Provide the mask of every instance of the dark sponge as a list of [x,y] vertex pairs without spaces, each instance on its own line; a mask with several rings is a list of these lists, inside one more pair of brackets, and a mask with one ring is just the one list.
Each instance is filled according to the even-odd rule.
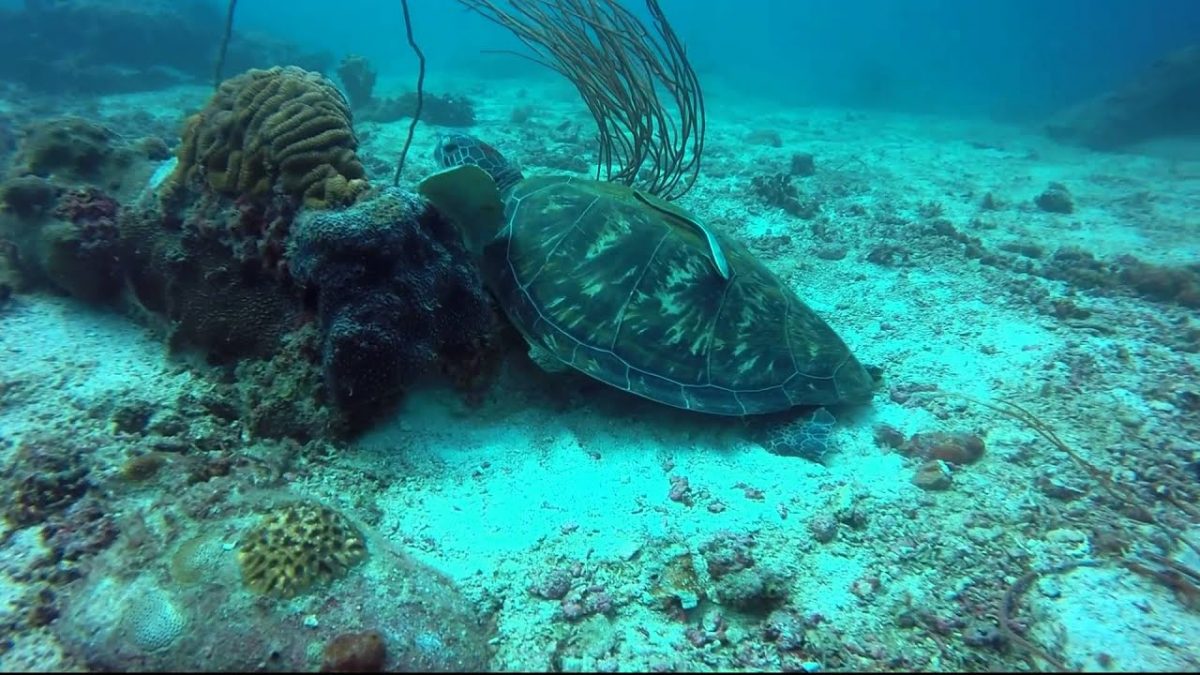
[[309,211],[298,219],[289,236],[287,256],[290,272],[299,283],[316,291],[316,303],[323,336],[322,364],[333,400],[352,422],[370,420],[417,378],[429,372],[472,360],[490,343],[496,320],[476,269],[457,230],[416,194],[390,187],[343,211]]

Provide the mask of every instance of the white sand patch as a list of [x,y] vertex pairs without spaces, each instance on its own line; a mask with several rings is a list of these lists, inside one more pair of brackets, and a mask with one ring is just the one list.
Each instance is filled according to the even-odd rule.
[[[363,444],[438,469],[395,485],[381,499],[385,530],[418,544],[420,555],[468,585],[502,574],[519,592],[545,568],[546,560],[621,559],[646,542],[675,541],[693,549],[723,531],[756,531],[795,547],[795,560],[787,563],[803,607],[837,619],[850,630],[893,621],[852,594],[850,585],[881,567],[894,570],[892,597],[941,595],[938,569],[905,569],[883,564],[894,553],[874,547],[814,546],[804,524],[850,495],[869,498],[873,513],[888,513],[923,498],[911,482],[912,466],[895,454],[884,454],[871,439],[872,422],[886,422],[908,433],[957,426],[879,396],[871,413],[838,428],[837,451],[825,467],[767,454],[748,442],[674,436],[646,420],[589,418],[585,410],[547,418],[545,413],[521,412],[501,422],[441,417],[414,402],[400,426],[375,432]],[[1181,174],[1179,162],[1131,155],[1100,156],[1054,145],[1030,131],[1002,125],[838,110],[804,110],[764,115],[749,104],[738,107],[726,101],[711,105],[705,178],[680,202],[702,216],[732,222],[741,236],[788,234],[803,248],[808,224],[748,200],[745,187],[754,173],[786,171],[791,152],[806,151],[816,155],[818,171],[842,171],[869,191],[848,199],[913,217],[920,205],[934,201],[960,230],[979,218],[989,225],[980,233],[987,245],[1032,240],[1049,249],[1077,244],[1104,258],[1127,252],[1160,263],[1180,262],[1195,252],[1198,239],[1189,215],[1200,205],[1200,180]],[[889,382],[926,384],[985,400],[1001,392],[1033,392],[1046,368],[1073,339],[1050,319],[1008,301],[964,259],[961,269],[938,267],[885,268],[863,261],[861,251],[840,261],[800,258],[771,263],[812,307],[833,324],[864,362],[884,364]],[[985,469],[964,469],[960,489],[977,492],[979,508],[1009,515],[1029,493],[983,477],[1004,470],[1002,449]],[[529,614],[501,619],[508,641],[526,646],[544,644],[546,605],[509,599]],[[496,104],[472,130],[519,162],[523,145]],[[669,500],[670,476],[683,476],[726,507],[719,513],[708,513],[703,499],[690,508]],[[1033,199],[1052,182],[1066,183],[1078,207],[1074,214],[1048,214],[1034,207]],[[539,120],[571,119],[581,112],[572,102],[557,106],[531,82],[527,95],[539,105]],[[1122,620],[1097,616],[1089,619],[1105,628],[1071,633],[1077,649],[1098,649]],[[964,523],[943,520],[947,565],[972,544],[961,535]],[[761,128],[779,132],[782,148],[747,145],[747,134]],[[1152,628],[1125,637],[1129,653],[1155,649]],[[979,204],[989,190],[1007,207],[998,212],[981,211]],[[627,610],[633,621],[659,622],[662,618],[639,607]],[[744,498],[737,483],[751,484],[766,496],[761,502]],[[517,647],[507,651],[509,667],[542,663],[519,660]],[[1076,598],[1100,581],[1081,578]],[[1192,227],[1173,241],[1159,232]],[[1174,655],[1160,655],[1164,663],[1186,664]],[[635,639],[653,652],[655,639]],[[1062,622],[1077,622],[1075,615],[1064,611]],[[535,165],[527,173],[553,173]]]
[[1181,667],[1194,670],[1200,663],[1195,640],[1200,633],[1200,616],[1188,611],[1162,586],[1123,569],[1084,567],[1046,580],[1030,591],[1036,611],[1055,618],[1054,624],[1039,631],[1039,637],[1051,644],[1057,642],[1068,662],[1086,671],[1170,671]]
[[38,429],[53,427],[60,417],[82,414],[100,401],[119,400],[122,396],[152,401],[173,401],[196,381],[191,373],[169,362],[163,344],[148,331],[122,316],[90,308],[68,299],[39,295],[18,297],[0,315],[0,359],[4,364],[2,376],[5,383],[13,392],[0,409],[0,437],[13,440]]

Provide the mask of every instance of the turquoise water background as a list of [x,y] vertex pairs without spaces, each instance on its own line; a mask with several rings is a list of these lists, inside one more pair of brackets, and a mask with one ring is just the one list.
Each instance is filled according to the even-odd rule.
[[[689,49],[689,56],[703,80],[734,82],[775,99],[807,105],[867,105],[896,110],[1014,119],[1039,116],[1103,91],[1200,35],[1200,2],[1187,0],[739,0],[661,0],[662,7]],[[341,54],[352,51],[368,57],[383,75],[403,76],[415,72],[415,60],[405,44],[399,0],[240,0],[238,24]],[[513,48],[515,40],[450,0],[409,0],[418,39],[428,58],[431,77],[443,69],[470,69],[502,75],[532,68],[518,59],[480,50]],[[643,13],[641,0],[627,0],[628,5]]]

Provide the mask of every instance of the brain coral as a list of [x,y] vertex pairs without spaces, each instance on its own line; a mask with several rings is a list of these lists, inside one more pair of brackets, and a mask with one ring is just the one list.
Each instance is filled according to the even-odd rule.
[[285,504],[269,512],[260,523],[244,536],[238,556],[245,583],[256,592],[290,598],[314,584],[339,577],[366,557],[367,553],[362,534],[344,516],[325,506],[309,502]]
[[186,541],[178,548],[171,561],[171,574],[173,579],[180,583],[195,583],[214,573],[225,553],[222,542],[219,538],[206,536],[199,536]]
[[178,153],[179,162],[171,181],[177,186],[196,179],[216,191],[229,196],[264,195],[275,189],[304,200],[307,206],[323,207],[350,204],[367,185],[363,166],[356,156],[357,145],[348,104],[334,85],[320,74],[289,66],[264,70],[254,69],[223,82],[206,107],[187,121]]
[[133,598],[124,615],[123,620],[132,641],[137,647],[145,651],[157,651],[168,647],[183,634],[186,623],[185,617],[166,594],[157,589],[152,589]]

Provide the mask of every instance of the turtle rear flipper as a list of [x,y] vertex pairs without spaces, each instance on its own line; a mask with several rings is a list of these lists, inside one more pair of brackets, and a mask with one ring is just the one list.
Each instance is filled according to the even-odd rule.
[[830,449],[830,439],[836,419],[825,407],[818,407],[808,415],[797,414],[788,419],[773,419],[760,425],[752,435],[766,449],[773,454],[798,457],[821,463]]
[[528,356],[533,363],[544,372],[553,374],[567,372],[573,370],[570,366],[562,361],[559,357],[545,348],[535,342],[529,342]]

